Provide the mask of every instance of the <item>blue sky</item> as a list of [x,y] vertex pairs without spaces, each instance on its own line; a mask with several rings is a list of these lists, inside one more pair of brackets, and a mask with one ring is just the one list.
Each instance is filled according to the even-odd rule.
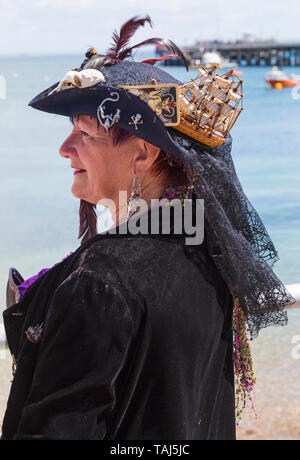
[[150,14],[154,24],[153,31],[147,26],[136,34],[133,42],[154,36],[168,37],[180,46],[191,44],[197,39],[201,40],[217,38],[228,40],[239,38],[245,32],[254,34],[261,38],[271,37],[285,41],[300,41],[300,0],[287,0],[283,1],[273,0],[193,0],[151,0],[147,8],[142,0],[25,0],[0,0],[0,54],[29,54],[82,53],[92,44],[100,51],[105,51],[109,44],[112,31],[132,16]]

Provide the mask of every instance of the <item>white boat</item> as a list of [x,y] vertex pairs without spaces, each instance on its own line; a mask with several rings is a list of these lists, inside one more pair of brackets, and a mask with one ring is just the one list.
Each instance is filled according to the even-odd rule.
[[222,63],[223,60],[221,55],[219,53],[215,52],[207,52],[203,54],[201,64],[204,66],[215,66],[219,67]]
[[191,68],[198,68],[202,66],[203,66],[207,68],[213,67],[222,68],[238,69],[238,64],[225,59],[217,52],[205,52],[201,58],[197,58],[192,61],[190,65]]

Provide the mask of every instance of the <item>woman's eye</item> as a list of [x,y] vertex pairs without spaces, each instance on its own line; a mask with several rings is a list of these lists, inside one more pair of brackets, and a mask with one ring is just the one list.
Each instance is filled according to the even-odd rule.
[[83,131],[80,131],[80,134],[84,137],[89,137],[91,136],[87,133]]

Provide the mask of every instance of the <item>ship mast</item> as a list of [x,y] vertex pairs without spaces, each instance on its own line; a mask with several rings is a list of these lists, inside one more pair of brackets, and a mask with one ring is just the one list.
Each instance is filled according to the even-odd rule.
[[234,75],[234,70],[230,70],[223,75],[215,74],[216,66],[209,70],[202,66],[198,70],[198,76],[179,87],[179,94],[181,118],[181,124],[175,128],[184,133],[207,145],[212,146],[221,145],[236,121],[242,110],[241,106],[243,95],[242,84],[243,82]]

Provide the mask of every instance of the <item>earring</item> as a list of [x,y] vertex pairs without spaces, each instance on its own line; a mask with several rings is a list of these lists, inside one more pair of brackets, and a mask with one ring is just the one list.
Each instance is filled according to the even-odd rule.
[[140,201],[141,195],[141,181],[140,176],[138,176],[134,175],[132,186],[131,195],[128,201],[127,208],[127,219],[128,219],[139,210],[140,206],[139,199]]

